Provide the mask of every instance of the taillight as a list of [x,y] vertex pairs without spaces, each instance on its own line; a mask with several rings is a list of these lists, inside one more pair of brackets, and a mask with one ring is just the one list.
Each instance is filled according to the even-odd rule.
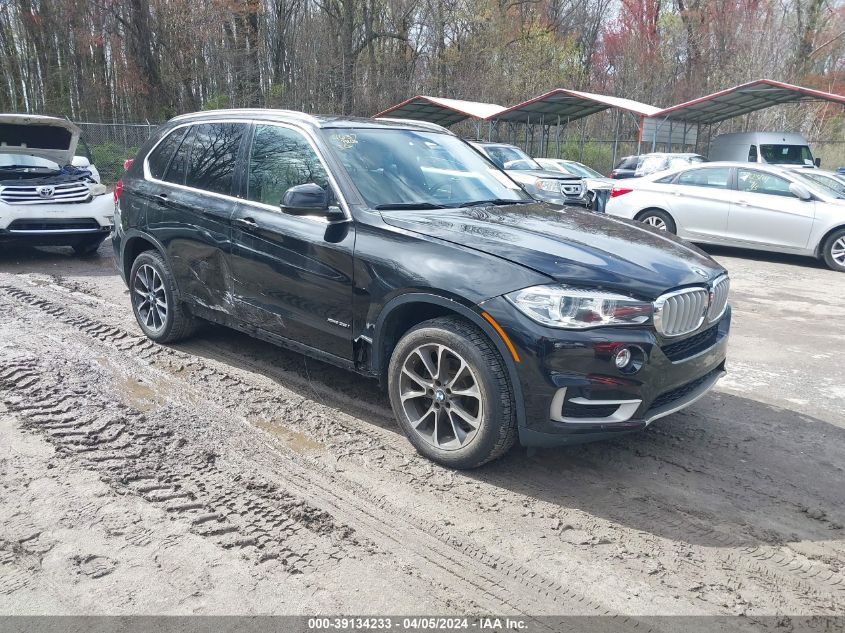
[[629,188],[618,187],[614,187],[610,194],[610,198],[614,198],[628,193],[633,191],[633,189]]
[[130,158],[124,161],[123,165],[124,171],[128,171],[132,164],[134,159]]
[[115,185],[113,194],[114,196],[114,202],[117,204],[122,194],[123,188],[123,183],[121,178]]

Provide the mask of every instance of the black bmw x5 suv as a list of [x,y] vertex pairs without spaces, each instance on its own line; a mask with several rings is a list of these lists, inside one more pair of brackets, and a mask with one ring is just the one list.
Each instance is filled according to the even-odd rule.
[[289,111],[234,110],[190,114],[170,120],[141,150],[119,185],[114,246],[117,266],[128,285],[137,322],[148,337],[164,344],[190,335],[199,320],[220,323],[379,380],[387,388],[397,420],[412,444],[426,457],[455,468],[472,468],[504,454],[518,438],[525,445],[549,445],[588,441],[643,428],[653,420],[685,407],[706,393],[723,374],[730,319],[727,272],[695,247],[638,223],[536,202],[506,175],[459,138],[438,126],[409,121],[316,117]]

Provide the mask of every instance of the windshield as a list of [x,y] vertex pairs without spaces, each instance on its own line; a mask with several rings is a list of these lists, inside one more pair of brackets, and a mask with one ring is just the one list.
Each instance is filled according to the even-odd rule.
[[566,170],[575,175],[592,178],[603,178],[602,174],[580,163],[573,162],[563,163],[563,166]]
[[782,145],[760,145],[760,152],[765,162],[772,164],[778,164],[813,165],[813,158],[809,147],[805,145]]
[[44,169],[54,171],[60,170],[60,166],[56,163],[47,159],[39,157],[21,154],[0,153],[0,168],[7,168],[14,167]]
[[411,130],[354,128],[350,129],[325,129],[323,133],[367,204],[375,209],[404,208],[436,208],[457,207],[480,203],[505,204],[533,201],[519,186],[494,167],[463,141],[449,134]]
[[527,154],[518,148],[509,146],[485,145],[484,150],[495,164],[501,169],[518,170],[536,170],[543,168]]
[[824,174],[814,173],[809,169],[807,173],[799,173],[798,177],[817,189],[821,189],[821,192],[830,195],[839,199],[845,199],[845,183],[844,183],[833,177]]

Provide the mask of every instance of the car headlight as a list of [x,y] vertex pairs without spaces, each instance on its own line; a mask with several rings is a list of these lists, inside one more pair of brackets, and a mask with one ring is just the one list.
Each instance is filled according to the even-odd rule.
[[582,329],[610,325],[640,325],[648,323],[652,319],[653,309],[652,303],[640,301],[623,295],[596,290],[576,288],[560,285],[544,285],[531,287],[510,293],[504,296],[524,314],[538,323],[552,327],[572,329]]
[[534,186],[539,190],[546,192],[561,194],[561,190],[559,181],[555,180],[545,179],[538,179],[534,182]]

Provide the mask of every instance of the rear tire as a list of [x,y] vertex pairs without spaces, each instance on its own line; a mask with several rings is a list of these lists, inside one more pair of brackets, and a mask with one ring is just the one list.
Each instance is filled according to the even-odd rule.
[[105,239],[104,237],[98,237],[94,239],[89,239],[74,245],[72,247],[76,255],[81,256],[89,256],[97,254],[98,249]]
[[672,217],[664,211],[657,209],[650,209],[641,213],[637,219],[657,230],[665,231],[673,234],[677,234],[677,227]]
[[833,270],[840,272],[845,272],[845,228],[834,231],[826,240],[822,247],[822,256],[827,266]]
[[196,329],[196,319],[186,311],[182,302],[177,299],[177,292],[172,272],[164,259],[157,251],[143,251],[133,262],[129,278],[129,291],[134,314],[139,325],[146,336],[157,343],[172,343],[190,336]]
[[450,468],[471,469],[504,455],[515,443],[517,432],[513,392],[503,360],[489,339],[476,327],[458,317],[442,317],[421,323],[405,334],[394,349],[388,369],[388,388],[393,410],[401,428],[417,451],[427,458]]

